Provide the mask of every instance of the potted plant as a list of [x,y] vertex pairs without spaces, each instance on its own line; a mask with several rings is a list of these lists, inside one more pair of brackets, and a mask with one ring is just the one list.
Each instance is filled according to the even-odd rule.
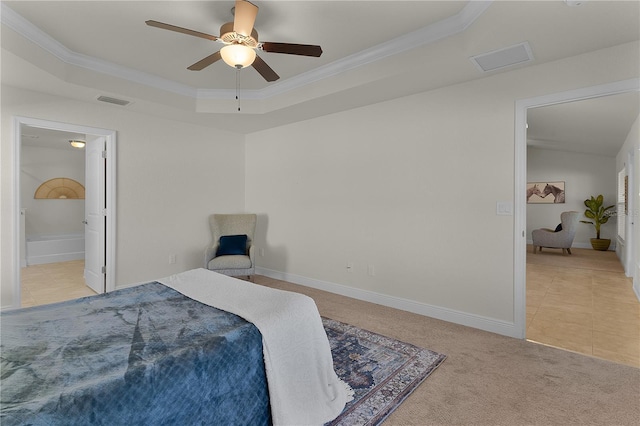
[[601,225],[607,223],[610,217],[615,214],[615,211],[610,211],[616,206],[614,205],[603,207],[603,195],[601,194],[596,197],[592,196],[584,201],[584,204],[587,208],[584,213],[587,218],[592,219],[591,221],[582,220],[581,222],[594,225],[596,232],[596,238],[592,238],[590,239],[593,249],[598,250],[605,251],[609,248],[611,241],[610,239],[601,239],[600,236]]

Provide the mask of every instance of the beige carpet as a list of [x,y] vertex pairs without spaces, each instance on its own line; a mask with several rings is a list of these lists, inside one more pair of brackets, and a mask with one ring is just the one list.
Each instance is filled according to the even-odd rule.
[[255,276],[255,282],[273,287],[307,294],[316,300],[321,315],[366,329],[447,355],[447,360],[386,420],[385,425],[560,425],[640,425],[640,369],[498,335],[312,289],[263,277]]

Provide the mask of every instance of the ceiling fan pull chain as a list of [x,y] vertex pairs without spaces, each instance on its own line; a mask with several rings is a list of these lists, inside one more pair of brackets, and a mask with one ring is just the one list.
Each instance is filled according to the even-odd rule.
[[240,67],[236,67],[236,97],[238,108],[238,112],[240,112],[241,111],[239,94],[240,88]]

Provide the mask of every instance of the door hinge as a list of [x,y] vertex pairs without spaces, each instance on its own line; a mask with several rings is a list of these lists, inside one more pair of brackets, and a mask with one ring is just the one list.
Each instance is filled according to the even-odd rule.
[[103,209],[101,209],[101,213],[103,216],[107,216],[107,209],[105,208]]
[[107,152],[105,149],[103,152],[102,150],[101,157],[104,159],[108,158],[107,157]]
[[101,271],[102,274],[106,274],[106,266],[102,266]]

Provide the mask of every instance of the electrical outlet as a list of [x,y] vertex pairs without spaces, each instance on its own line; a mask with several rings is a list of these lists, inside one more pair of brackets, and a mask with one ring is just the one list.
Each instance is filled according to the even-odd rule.
[[169,257],[169,264],[175,264],[176,262],[176,255],[174,254],[170,254]]
[[346,268],[348,272],[353,272],[353,268],[354,268],[353,262],[349,261],[346,264]]

